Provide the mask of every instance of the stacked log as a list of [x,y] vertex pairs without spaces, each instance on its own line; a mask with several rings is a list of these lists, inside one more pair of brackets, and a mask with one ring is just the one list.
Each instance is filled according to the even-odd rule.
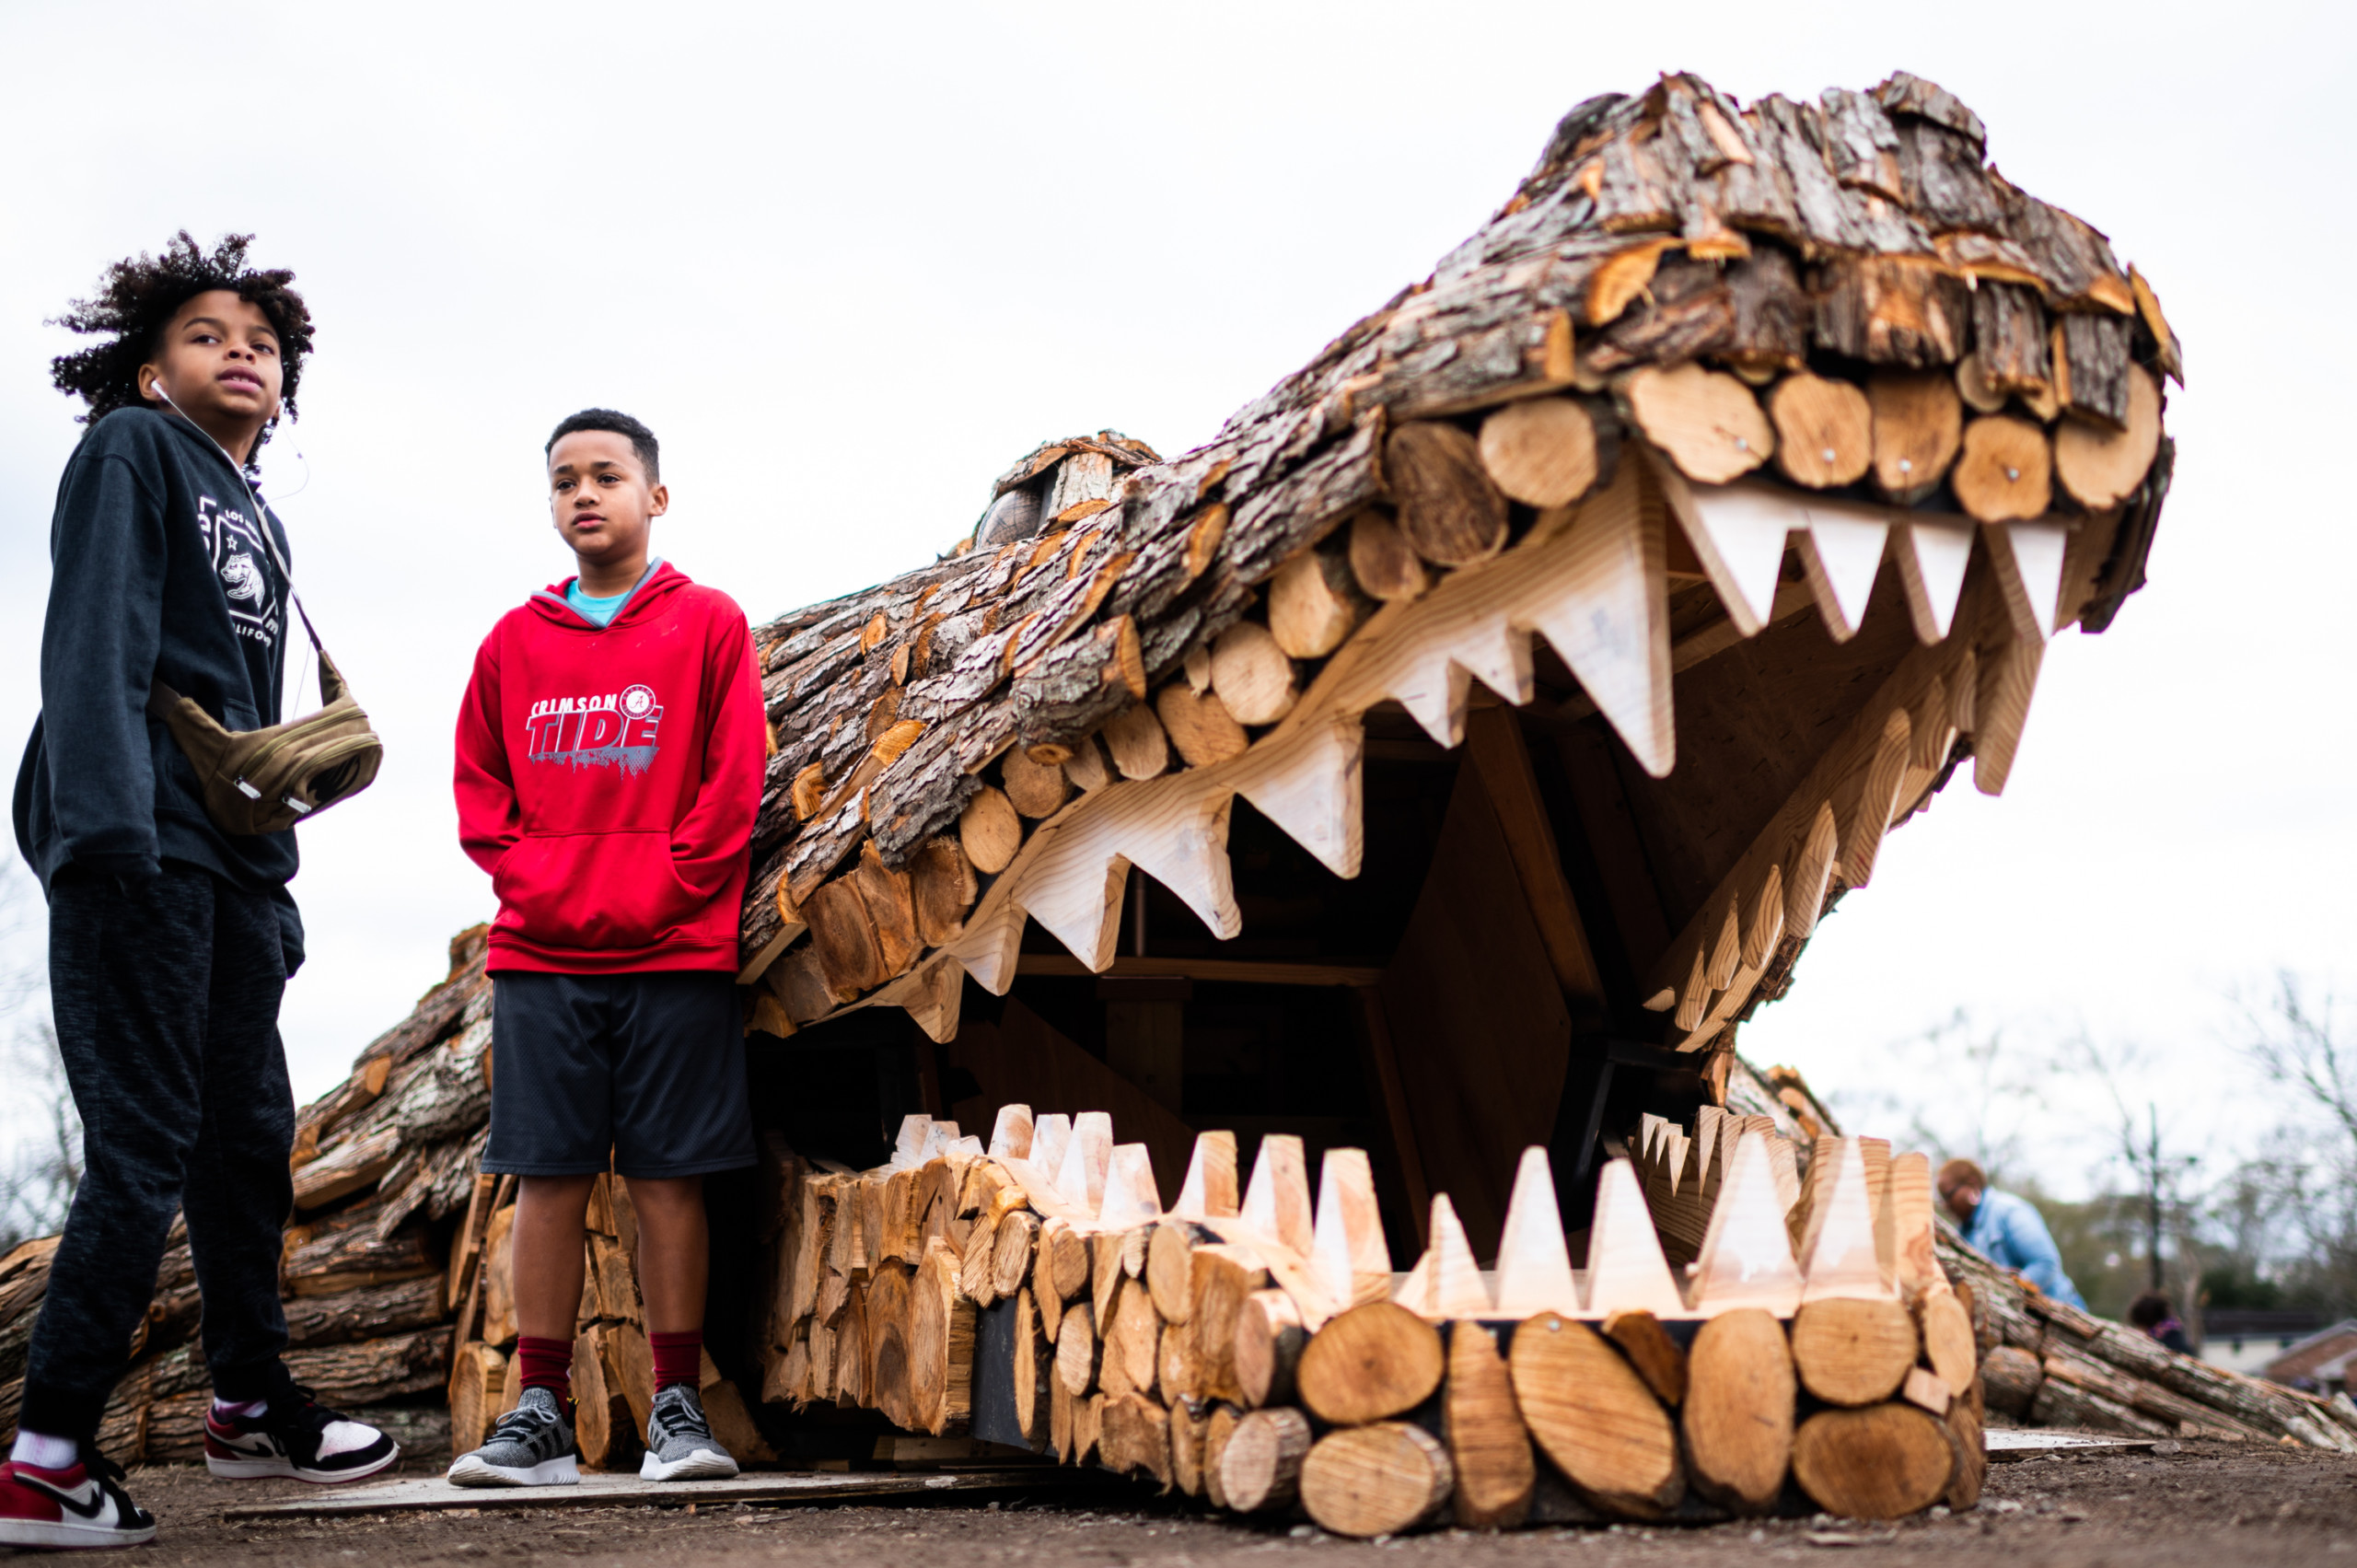
[[[610,1172],[595,1178],[586,1212],[582,1293],[576,1311],[571,1379],[580,1463],[595,1471],[636,1469],[656,1387],[638,1271],[639,1229],[626,1180]],[[513,1353],[518,1336],[510,1242],[516,1214],[516,1178],[476,1177],[474,1201],[453,1242],[453,1258],[470,1270],[459,1312],[448,1336],[454,1344],[447,1389],[452,1451],[460,1453],[479,1445],[500,1416],[515,1407],[521,1396],[521,1365]],[[699,1374],[702,1396],[714,1434],[743,1465],[763,1464],[775,1458],[736,1386],[721,1375],[707,1353]]]
[[[476,1256],[447,1239],[454,1223],[479,1203],[476,1168],[488,1123],[490,986],[483,971],[485,927],[474,927],[452,940],[448,972],[403,1022],[364,1050],[347,1082],[300,1111],[293,1156],[295,1211],[286,1228],[281,1272],[290,1348],[284,1359],[296,1380],[335,1407],[365,1411],[438,1445],[438,1423],[395,1412],[441,1391],[450,1377],[451,1317],[475,1274]],[[209,1383],[197,1337],[200,1304],[185,1227],[175,1222],[151,1304],[129,1347],[130,1366],[109,1404],[98,1439],[102,1450],[123,1463],[200,1458]],[[0,1263],[0,1423],[13,1429],[29,1341],[58,1238],[29,1241]]]
[[[1145,865],[1224,935],[1240,918],[1197,832],[1239,791],[1343,876],[1356,870],[1355,735],[1365,707],[1396,697],[1445,746],[1461,738],[1464,681],[1439,679],[1450,657],[1515,703],[1528,700],[1528,635],[1538,629],[1648,772],[1673,767],[1670,675],[1774,620],[1788,552],[1833,637],[1853,636],[1887,556],[1924,648],[1808,799],[1795,799],[1643,985],[1686,1044],[1706,1045],[1780,976],[1830,887],[1862,885],[1884,828],[1924,799],[1963,736],[1984,791],[2005,780],[2046,640],[2074,621],[2099,630],[2140,574],[2169,471],[2161,389],[2182,358],[2155,296],[2090,226],[2016,189],[1987,166],[1981,122],[1935,85],[1899,73],[1873,90],[1738,104],[1689,75],[1574,109],[1514,199],[1436,270],[1233,418],[1210,445],[1171,461],[1113,431],[1046,444],[997,480],[983,518],[952,555],[888,584],[770,622],[757,633],[777,752],[771,762],[741,940],[745,979],[761,983],[756,1027],[779,1035],[875,1000],[906,1007],[936,1040],[952,1035],[963,975],[1003,991],[1027,913],[1096,967],[1117,913],[1087,895],[1109,864]],[[1379,613],[1399,641],[1455,636],[1412,670],[1388,670],[1356,633]],[[1671,647],[1667,596],[1706,583],[1724,620]],[[1538,575],[1542,558],[1564,575],[1557,599],[1473,610]]]
[[[481,1174],[491,1085],[491,985],[484,971],[486,927],[474,926],[451,941],[449,971],[402,1023],[364,1050],[346,1082],[299,1112],[294,1154],[295,1212],[285,1230],[281,1275],[290,1348],[284,1359],[296,1380],[330,1406],[362,1411],[400,1433],[411,1449],[470,1448],[517,1397],[511,1253],[517,1181]],[[636,1226],[625,1183],[609,1175],[594,1183],[574,1365],[583,1460],[592,1468],[634,1467],[654,1389],[636,1270]],[[201,1304],[184,1226],[175,1224],[149,1307],[99,1434],[101,1449],[122,1462],[198,1459],[210,1387],[197,1337]],[[0,1263],[0,1427],[13,1428],[29,1336],[58,1238],[28,1241]],[[772,1460],[743,1396],[705,1357],[702,1394],[715,1432],[745,1463]]]
[[[1106,1115],[1045,1115],[1004,1107],[987,1145],[950,1123],[909,1117],[889,1163],[868,1171],[795,1165],[783,1168],[763,1397],[798,1410],[826,1404],[877,1411],[909,1431],[969,1434],[1133,1475],[1243,1514],[1298,1510],[1337,1534],[1385,1536],[1445,1519],[1474,1528],[1580,1520],[1709,1518],[1809,1507],[1875,1518],[1974,1502],[1985,1461],[1973,1317],[1934,1257],[1929,1160],[1862,1139],[1828,1138],[1808,1151],[1740,1116],[1713,1123],[1713,1154],[1689,1164],[1712,1194],[1690,1266],[1673,1272],[1638,1165],[1617,1159],[1603,1170],[1586,1269],[1573,1269],[1544,1150],[1525,1153],[1495,1270],[1480,1269],[1445,1194],[1433,1200],[1428,1249],[1404,1274],[1391,1271],[1362,1152],[1329,1151],[1314,1199],[1299,1140],[1270,1133],[1239,1192],[1233,1135],[1202,1133],[1181,1194],[1164,1209],[1141,1145],[1117,1144]],[[1694,1146],[1682,1129],[1647,1126],[1658,1147]],[[1780,1182],[1787,1154],[1805,1161],[1805,1180]]]
[[2357,1409],[2344,1394],[2328,1399],[2241,1375],[2192,1356],[2177,1355],[2134,1328],[2100,1319],[2046,1295],[2026,1281],[1978,1255],[1944,1227],[1940,1238],[1941,1260],[1969,1291],[1991,1421],[2080,1429],[2130,1437],[2202,1437],[2305,1446],[2357,1453]]

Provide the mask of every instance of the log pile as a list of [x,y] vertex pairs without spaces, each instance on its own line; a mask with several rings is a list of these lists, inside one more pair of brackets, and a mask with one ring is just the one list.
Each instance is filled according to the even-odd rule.
[[[1200,1133],[1181,1193],[1164,1209],[1143,1145],[1118,1144],[1105,1114],[1042,1115],[1005,1106],[986,1144],[951,1123],[908,1117],[890,1162],[872,1170],[784,1164],[761,1393],[775,1404],[873,1409],[911,1432],[971,1434],[1143,1477],[1237,1513],[1299,1511],[1335,1533],[1372,1538],[1445,1519],[1470,1528],[1604,1519],[1700,1519],[1795,1510],[1882,1518],[1976,1501],[1989,1398],[2015,1399],[2014,1352],[1998,1345],[1982,1375],[1985,1326],[2031,1322],[2018,1291],[1938,1237],[1929,1159],[1871,1138],[1795,1138],[1796,1118],[1703,1108],[1692,1130],[1649,1117],[1601,1176],[1584,1270],[1574,1270],[1544,1150],[1524,1154],[1494,1269],[1480,1268],[1446,1194],[1432,1199],[1428,1248],[1406,1272],[1393,1273],[1363,1152],[1329,1150],[1314,1195],[1299,1139],[1269,1133],[1241,1185],[1233,1134]],[[2048,1355],[2119,1355],[2123,1330],[2045,1315]],[[2177,1369],[2169,1387],[2237,1388],[2234,1410],[2255,1411],[2264,1394],[2223,1375]],[[2287,1426],[2288,1395],[2270,1429],[2337,1447],[2348,1439],[2330,1415]]]
[[[656,1386],[637,1271],[638,1226],[625,1181],[608,1173],[594,1181],[586,1218],[583,1293],[576,1315],[572,1381],[580,1462],[592,1470],[635,1469]],[[455,1342],[447,1388],[453,1453],[471,1449],[520,1398],[521,1364],[513,1353],[517,1335],[511,1251],[516,1178],[476,1177],[476,1200],[454,1243],[454,1256],[471,1271],[461,1310],[448,1337]],[[743,1464],[762,1464],[775,1459],[734,1384],[723,1377],[707,1353],[701,1373],[702,1396],[714,1434]]]
[[[2342,1396],[2327,1400],[2169,1352],[2147,1335],[2057,1302],[1965,1245],[1942,1214],[1934,1239],[1938,1260],[1970,1307],[1989,1424],[2074,1428],[2130,1437],[2205,1437],[2282,1443],[2347,1451],[2357,1438],[2357,1406]],[[1796,1071],[1781,1066],[1759,1074],[1739,1061],[1728,1095],[1729,1109],[1775,1109],[1805,1141],[1800,1158],[1839,1127]],[[1638,1140],[1662,1152],[1657,1164],[1678,1163],[1665,1152],[1686,1136],[1684,1128],[1649,1119]],[[1665,1252],[1677,1247],[1672,1225],[1663,1225]],[[1698,1133],[1713,1121],[1707,1107],[1698,1115]],[[1877,1162],[1877,1140],[1861,1141]],[[1785,1154],[1775,1152],[1780,1173]]]
[[2357,1407],[2343,1394],[2328,1399],[2239,1374],[2197,1358],[2176,1354],[2134,1328],[2105,1320],[2046,1296],[2032,1285],[1956,1242],[1943,1231],[1942,1260],[1970,1291],[1991,1421],[2076,1428],[2131,1437],[2211,1437],[2305,1446],[2357,1454]]
[[[490,988],[483,970],[485,928],[476,926],[452,940],[448,976],[424,996],[407,1019],[366,1048],[345,1084],[300,1111],[293,1157],[295,1212],[286,1229],[281,1277],[291,1347],[284,1360],[295,1377],[325,1402],[349,1411],[416,1404],[443,1389],[448,1377],[453,1311],[474,1277],[476,1260],[443,1244],[451,1220],[479,1203],[476,1169],[488,1124]],[[129,1368],[110,1402],[99,1438],[102,1450],[123,1463],[201,1458],[209,1380],[197,1336],[200,1302],[185,1228],[175,1223],[149,1309],[128,1348]],[[29,1241],[0,1264],[0,1426],[14,1428],[29,1341],[58,1238]],[[415,1419],[381,1411],[384,1420],[417,1436]]]
[[1434,271],[1233,417],[1209,445],[1170,461],[1113,432],[1047,444],[999,478],[983,518],[953,555],[873,589],[779,619],[757,632],[775,738],[741,944],[762,1028],[781,1036],[854,1005],[902,1005],[937,1040],[954,1034],[962,977],[1004,993],[1027,915],[1096,969],[1111,954],[1120,872],[1142,866],[1225,936],[1240,927],[1223,853],[1228,803],[1240,793],[1341,876],[1356,873],[1362,714],[1397,700],[1444,746],[1462,738],[1469,678],[1518,704],[1530,699],[1530,633],[1540,633],[1648,772],[1673,769],[1672,676],[1812,601],[1837,642],[1855,635],[1886,559],[1920,642],[1643,981],[1678,1044],[1731,1049],[1730,1022],[1777,985],[1829,894],[1866,881],[1882,832],[1920,805],[1965,746],[1984,791],[2005,780],[2047,640],[2074,622],[2098,631],[2137,583],[2170,470],[2161,389],[2182,357],[2153,290],[2084,223],[2019,191],[1985,163],[1982,122],[1937,86],[1901,73],[1874,89],[1740,105],[1690,75],[1573,110],[1512,200]]
[[[300,1111],[293,1156],[295,1212],[286,1229],[282,1277],[294,1378],[332,1407],[366,1411],[413,1447],[470,1449],[518,1396],[508,1356],[517,1337],[509,1247],[517,1181],[480,1173],[490,1101],[491,984],[484,971],[486,927],[475,926],[451,941],[449,971],[403,1022],[364,1050],[346,1083]],[[593,1190],[575,1370],[583,1458],[591,1468],[634,1467],[654,1389],[636,1274],[636,1229],[625,1183],[601,1176]],[[151,1303],[99,1434],[101,1449],[123,1463],[201,1458],[209,1380],[197,1336],[200,1301],[185,1229],[176,1225]],[[13,1428],[30,1333],[58,1238],[29,1241],[0,1262],[0,1427]],[[715,1431],[745,1462],[773,1459],[738,1392],[706,1358],[702,1391]],[[448,1427],[408,1409],[447,1400]]]

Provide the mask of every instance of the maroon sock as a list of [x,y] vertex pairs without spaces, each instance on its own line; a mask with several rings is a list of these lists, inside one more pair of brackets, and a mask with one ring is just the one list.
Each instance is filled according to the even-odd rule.
[[517,1340],[517,1358],[521,1367],[520,1383],[523,1388],[544,1387],[552,1389],[563,1399],[570,1399],[570,1367],[573,1357],[573,1347],[570,1342],[557,1339],[522,1336]]
[[656,1332],[648,1336],[655,1369],[655,1383],[657,1389],[678,1384],[694,1387],[700,1384],[702,1342],[700,1330],[672,1333]]

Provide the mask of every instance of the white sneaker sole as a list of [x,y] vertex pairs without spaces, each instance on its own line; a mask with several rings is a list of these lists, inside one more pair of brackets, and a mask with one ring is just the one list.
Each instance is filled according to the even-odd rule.
[[249,1479],[290,1478],[314,1484],[337,1484],[361,1480],[379,1473],[398,1461],[401,1451],[397,1445],[386,1456],[364,1467],[341,1470],[307,1469],[284,1456],[242,1459],[223,1459],[208,1455],[206,1461],[210,1473],[218,1478],[237,1480]]
[[157,1532],[154,1526],[134,1528],[24,1520],[0,1521],[0,1546],[63,1551],[122,1549],[151,1543]]
[[528,1467],[499,1466],[486,1462],[471,1452],[453,1463],[446,1478],[449,1484],[461,1487],[490,1487],[576,1485],[580,1479],[575,1458],[569,1454]]
[[682,1458],[668,1462],[659,1460],[651,1450],[643,1456],[640,1476],[643,1480],[658,1481],[729,1479],[740,1473],[737,1462],[725,1452],[700,1448]]

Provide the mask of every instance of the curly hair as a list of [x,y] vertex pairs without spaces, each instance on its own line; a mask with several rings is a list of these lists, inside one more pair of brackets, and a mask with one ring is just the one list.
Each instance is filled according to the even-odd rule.
[[[65,314],[48,322],[80,334],[104,334],[108,340],[52,360],[52,379],[59,391],[82,398],[88,407],[80,423],[93,423],[120,408],[143,406],[137,373],[157,352],[163,333],[180,308],[198,294],[226,289],[262,310],[279,339],[282,371],[282,405],[284,417],[296,417],[296,395],[302,366],[315,339],[311,318],[303,297],[289,286],[296,274],[285,269],[254,270],[246,263],[251,235],[226,235],[209,254],[183,229],[157,255],[122,260],[107,268],[95,296],[71,302]],[[252,468],[272,430],[266,426],[255,442],[247,462]]]

